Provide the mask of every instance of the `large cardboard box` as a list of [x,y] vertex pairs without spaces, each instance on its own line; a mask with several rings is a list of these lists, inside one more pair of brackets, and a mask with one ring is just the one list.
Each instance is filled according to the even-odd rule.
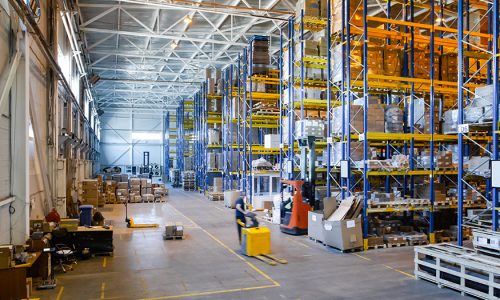
[[402,51],[399,47],[395,46],[385,45],[383,49],[383,53],[384,59],[383,67],[384,75],[388,76],[392,76],[401,77],[401,71],[402,65],[401,67],[402,55]]
[[128,189],[129,187],[129,186],[128,182],[118,182],[117,185],[117,189]]
[[361,248],[363,247],[363,240],[361,222],[361,218],[356,219],[335,221],[329,221],[325,220],[323,223],[324,231],[324,243],[332,247],[343,251],[352,249]]
[[324,240],[323,216],[323,213],[319,211],[309,211],[308,214],[308,236],[312,239],[314,240],[323,242]]
[[97,189],[99,185],[97,179],[86,179],[82,181],[82,186],[84,189],[87,188],[89,189],[93,188]]
[[5,246],[0,246],[0,269],[6,269],[11,267],[13,259],[13,249],[12,245],[9,245]]

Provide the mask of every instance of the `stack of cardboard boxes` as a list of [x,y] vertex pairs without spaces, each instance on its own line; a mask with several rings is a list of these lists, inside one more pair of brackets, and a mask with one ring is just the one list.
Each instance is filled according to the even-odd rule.
[[128,180],[125,182],[117,182],[116,197],[116,198],[119,203],[123,203],[128,202],[129,198],[129,187]]
[[97,179],[86,179],[82,181],[82,204],[93,205],[94,207],[98,207],[99,205],[99,198],[101,197],[101,193],[99,189],[99,184]]
[[269,36],[255,36],[251,44],[252,48],[251,54],[252,70],[252,75],[259,74],[267,74],[269,70],[270,59],[269,50]]
[[129,181],[130,187],[129,198],[129,202],[132,203],[140,202],[142,201],[141,194],[141,179],[139,178],[130,178]]
[[105,195],[106,203],[113,204],[117,202],[116,192],[117,188],[117,182],[113,180],[106,180],[104,186],[104,191]]
[[154,200],[154,198],[152,186],[151,179],[141,178],[141,191],[142,201],[145,202],[153,202]]
[[[331,33],[340,33],[343,29],[343,24],[342,20],[343,12],[343,2],[346,0],[332,0],[331,19],[332,20],[331,25]],[[355,25],[362,28],[363,14],[363,4],[362,0],[349,0],[350,16],[350,21],[351,25]]]

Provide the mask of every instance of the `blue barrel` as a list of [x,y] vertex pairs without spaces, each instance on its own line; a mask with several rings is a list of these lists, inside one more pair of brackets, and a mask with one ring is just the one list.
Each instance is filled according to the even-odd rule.
[[80,208],[80,225],[83,226],[91,226],[92,224],[92,217],[93,205],[82,205],[78,208]]

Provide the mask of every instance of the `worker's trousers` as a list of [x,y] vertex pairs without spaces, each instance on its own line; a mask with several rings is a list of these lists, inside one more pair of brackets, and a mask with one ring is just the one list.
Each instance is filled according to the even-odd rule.
[[[241,233],[242,229],[241,231],[242,226],[237,223],[239,222],[236,222],[237,229],[238,233],[239,241],[240,245],[242,241]],[[246,224],[246,221],[245,217],[236,217],[236,220],[240,220],[242,223]]]

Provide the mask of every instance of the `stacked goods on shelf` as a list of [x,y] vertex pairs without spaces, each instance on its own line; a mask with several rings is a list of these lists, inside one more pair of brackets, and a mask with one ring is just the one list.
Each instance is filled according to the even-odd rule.
[[268,149],[275,148],[279,148],[280,146],[280,135],[278,134],[266,134],[264,137],[264,147]]
[[[430,79],[430,58],[431,54],[429,48],[425,47],[426,48],[415,48],[414,55],[414,77],[422,79]],[[435,53],[434,58],[434,70],[435,78],[437,78],[440,71],[440,57],[438,53]]]
[[387,106],[386,105],[384,114],[385,128],[385,132],[388,133],[403,133],[404,125],[404,118],[403,111],[397,106]]
[[182,181],[183,189],[187,191],[194,191],[196,186],[196,173],[193,171],[185,171],[183,172],[182,173]]
[[394,76],[398,77],[401,76],[403,52],[401,48],[397,46],[385,45],[383,47],[383,67],[384,75],[389,76]]
[[194,157],[190,156],[186,156],[185,158],[184,156],[184,171],[192,171],[194,168]]
[[325,0],[299,0],[296,5],[296,11],[298,15],[302,9],[303,12],[305,17],[322,18],[326,18],[327,16],[327,1]]
[[82,181],[82,204],[94,205],[92,206],[97,207],[99,206],[99,198],[103,197],[102,196],[101,193],[99,189],[99,183],[97,179],[86,179]]
[[443,53],[441,56],[441,70],[440,74],[441,76],[441,80],[446,81],[451,81],[455,82],[458,80],[457,73],[457,65],[458,61],[456,53]]
[[205,77],[207,81],[208,94],[214,95],[219,91],[219,87],[221,86],[220,82],[222,78],[220,69],[215,69],[215,71],[209,68],[208,68],[206,69],[205,70]]
[[[363,123],[364,125],[363,116],[363,107],[359,105],[351,105],[350,110],[349,125],[351,133],[356,133],[363,132]],[[342,133],[342,117],[343,107],[334,107],[333,110],[333,118],[331,121],[331,131],[334,136],[340,136]],[[346,128],[346,133],[349,133],[349,128]]]
[[117,182],[113,180],[106,180],[104,183],[104,192],[106,196],[107,202],[105,203],[109,203],[112,204],[117,202],[116,192],[117,188]]
[[129,197],[129,202],[132,203],[140,202],[142,201],[141,194],[141,179],[139,178],[135,178],[135,177],[129,179],[130,188]]
[[[331,26],[331,33],[339,33],[344,29],[342,20],[343,18],[343,2],[346,0],[331,0],[332,9],[331,10],[331,19],[332,17]],[[352,24],[355,24],[361,28],[363,25],[362,21],[363,17],[363,4],[362,0],[349,0],[350,12],[350,18]]]
[[221,142],[221,133],[220,129],[214,128],[209,128],[208,131],[208,144],[211,145],[219,145]]
[[253,39],[251,52],[252,56],[250,58],[253,65],[251,66],[253,75],[256,74],[268,74],[269,70],[270,59],[269,50],[269,37],[265,36],[254,36]]
[[176,188],[177,187],[181,187],[181,173],[179,169],[171,169],[170,172],[170,176],[172,183],[172,187]]

